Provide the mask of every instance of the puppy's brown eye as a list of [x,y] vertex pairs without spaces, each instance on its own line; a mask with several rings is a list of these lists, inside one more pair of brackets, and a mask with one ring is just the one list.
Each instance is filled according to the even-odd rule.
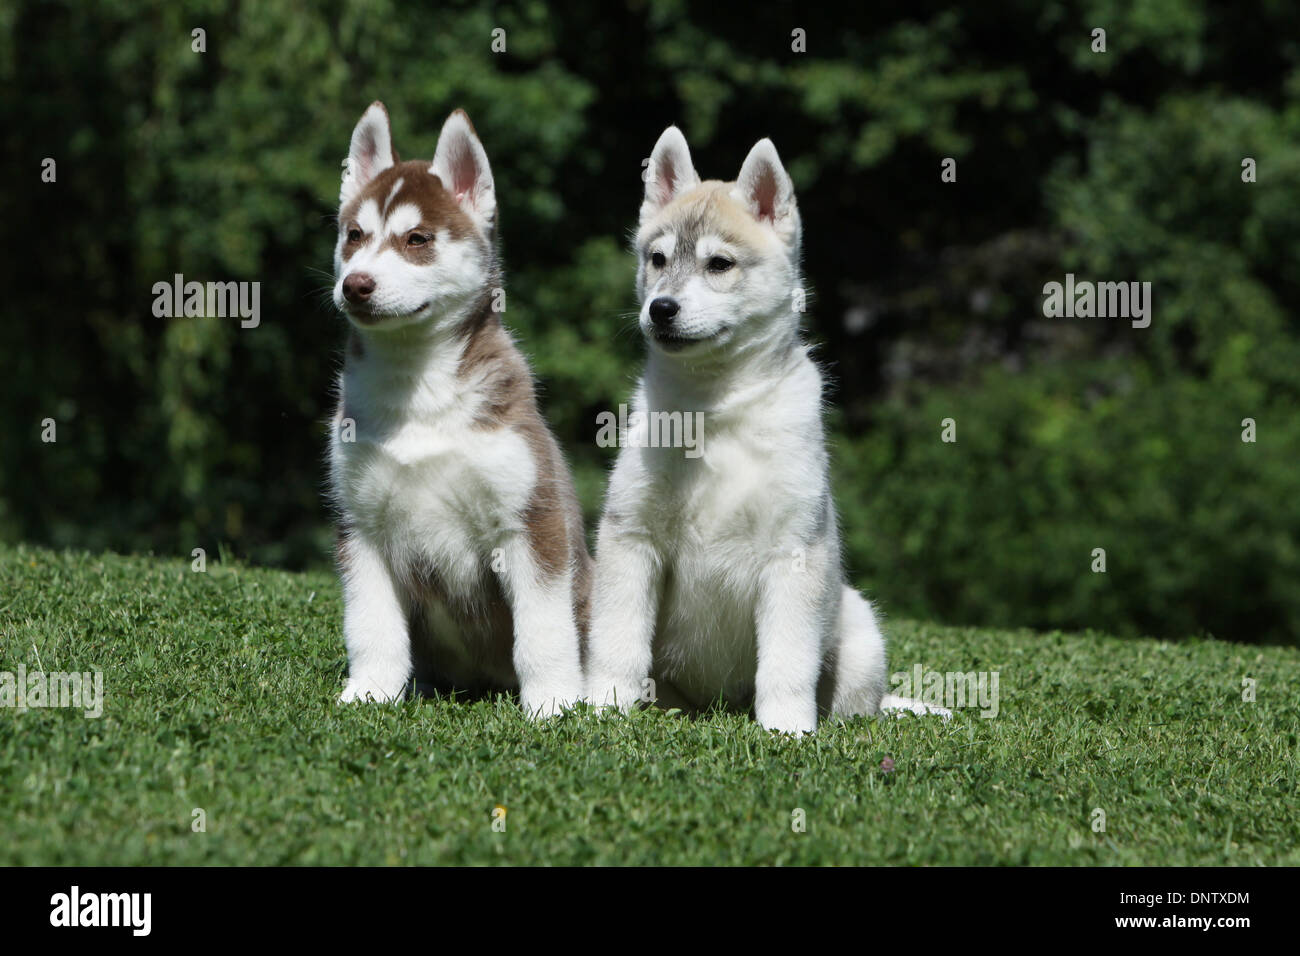
[[348,229],[347,238],[348,242],[357,242],[361,240],[362,236],[362,231],[356,228]]
[[418,234],[413,233],[408,238],[408,245],[415,246],[424,245],[428,241],[428,237]]
[[729,270],[735,263],[731,260],[720,256],[716,256],[709,259],[708,268],[709,272],[720,273]]
[[659,252],[654,252],[650,258],[651,264],[657,269],[663,268],[666,262],[665,256]]

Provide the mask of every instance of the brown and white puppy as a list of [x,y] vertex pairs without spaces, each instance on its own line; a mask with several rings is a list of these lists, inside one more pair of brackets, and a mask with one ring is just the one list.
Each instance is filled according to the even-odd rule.
[[530,369],[500,321],[501,271],[495,244],[496,200],[488,158],[464,111],[455,111],[443,125],[433,160],[398,161],[386,111],[379,101],[370,106],[354,129],[341,191],[333,299],[352,327],[341,379],[330,452],[332,494],[339,513],[338,563],[344,592],[344,630],[350,673],[340,701],[400,698],[413,676],[440,686],[478,691],[518,689],[522,708],[531,715],[547,715],[574,702],[582,693],[581,642],[585,638],[590,570],[579,507],[565,460],[538,411]]

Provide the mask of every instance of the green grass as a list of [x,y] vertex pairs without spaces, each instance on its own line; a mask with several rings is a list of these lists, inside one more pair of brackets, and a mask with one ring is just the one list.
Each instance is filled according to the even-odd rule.
[[[991,720],[965,709],[952,719],[856,719],[802,739],[771,737],[741,714],[712,714],[696,721],[652,710],[624,718],[578,713],[535,725],[524,720],[510,701],[417,700],[391,706],[337,706],[345,669],[337,583],[327,573],[295,574],[215,563],[195,574],[186,561],[0,547],[0,669],[103,670],[104,716],[89,720],[76,711],[0,709],[0,864],[657,864],[1300,864],[1297,739],[1300,650],[1209,642],[1124,641],[1102,635],[995,631],[890,621],[892,667],[1000,672],[1001,713]],[[1242,677],[1257,680],[1257,702],[1242,702]],[[507,807],[505,832],[492,831],[495,805]],[[207,832],[191,831],[193,809],[206,811]],[[794,809],[806,811],[806,833],[791,831]],[[1106,813],[1105,833],[1091,830],[1094,807]]]

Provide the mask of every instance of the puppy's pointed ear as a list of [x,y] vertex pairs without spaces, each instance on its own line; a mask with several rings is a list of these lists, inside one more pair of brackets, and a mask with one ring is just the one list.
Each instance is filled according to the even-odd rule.
[[744,161],[731,196],[739,202],[761,223],[771,226],[785,242],[792,243],[798,239],[799,223],[792,181],[787,173],[771,140],[765,137],[756,143]]
[[644,222],[678,196],[700,184],[700,179],[694,168],[685,137],[676,126],[669,126],[661,135],[655,146],[643,175],[645,186],[644,200],[640,212],[640,220]]
[[340,195],[340,206],[346,205],[375,177],[398,162],[398,158],[393,146],[388,114],[382,102],[376,100],[367,109],[354,129],[351,140],[349,155],[345,163]]
[[494,183],[486,153],[467,115],[463,110],[457,109],[446,120],[440,134],[430,172],[439,177],[440,181],[483,232],[490,235],[495,224],[496,206]]

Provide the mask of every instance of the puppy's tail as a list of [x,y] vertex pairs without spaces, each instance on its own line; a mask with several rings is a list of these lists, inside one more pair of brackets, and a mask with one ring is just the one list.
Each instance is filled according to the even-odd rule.
[[951,720],[952,714],[950,710],[936,705],[927,704],[921,701],[892,694],[886,694],[881,698],[880,709],[882,714],[888,713],[899,718],[908,714],[914,714],[919,716],[932,715],[941,717],[945,721]]

